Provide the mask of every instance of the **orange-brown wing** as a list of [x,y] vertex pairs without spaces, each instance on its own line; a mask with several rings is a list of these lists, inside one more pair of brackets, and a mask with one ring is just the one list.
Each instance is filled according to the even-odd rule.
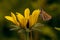
[[42,17],[43,21],[47,21],[51,19],[52,17],[42,9],[41,12],[40,16]]

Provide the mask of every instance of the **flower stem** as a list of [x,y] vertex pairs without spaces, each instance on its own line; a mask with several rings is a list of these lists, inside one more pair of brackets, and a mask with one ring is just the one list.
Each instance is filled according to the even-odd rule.
[[34,40],[32,38],[32,30],[30,33],[30,40]]
[[26,32],[26,40],[29,40],[29,32]]
[[25,38],[26,38],[24,33],[18,33],[18,39],[21,40],[25,40]]

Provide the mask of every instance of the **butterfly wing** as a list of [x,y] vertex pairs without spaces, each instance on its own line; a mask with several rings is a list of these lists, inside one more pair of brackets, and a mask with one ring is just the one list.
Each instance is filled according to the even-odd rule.
[[42,9],[41,12],[41,14],[40,15],[43,20],[43,21],[47,21],[51,19],[52,17]]

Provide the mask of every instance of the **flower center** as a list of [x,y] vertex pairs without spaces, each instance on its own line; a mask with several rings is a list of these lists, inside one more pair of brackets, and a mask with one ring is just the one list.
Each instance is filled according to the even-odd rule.
[[29,22],[28,20],[26,27],[27,26],[28,29],[29,27]]

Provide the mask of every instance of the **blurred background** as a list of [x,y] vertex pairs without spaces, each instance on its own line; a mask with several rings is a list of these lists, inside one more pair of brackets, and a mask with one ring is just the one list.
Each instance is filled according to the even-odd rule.
[[[0,40],[19,40],[15,31],[11,31],[9,30],[10,29],[9,26],[12,23],[6,20],[4,17],[4,16],[6,16],[6,15],[10,15],[11,12],[16,13],[16,12],[19,12],[23,14],[24,13],[24,11],[26,8],[29,8],[31,10],[31,13],[34,9],[40,9],[43,8],[46,12],[52,16],[52,19],[48,21],[42,21],[42,20],[39,20],[39,22],[47,26],[39,27],[43,31],[40,34],[38,32],[36,32],[37,35],[36,35],[36,37],[35,37],[36,39],[35,40],[55,40],[56,39],[56,40],[60,40],[60,31],[57,30],[56,29],[54,29],[54,27],[60,27],[60,0],[0,0]],[[33,35],[33,38],[34,38],[34,35]],[[34,32],[33,33],[34,34]],[[40,35],[41,34],[41,35]],[[38,36],[39,35],[39,36]]]

